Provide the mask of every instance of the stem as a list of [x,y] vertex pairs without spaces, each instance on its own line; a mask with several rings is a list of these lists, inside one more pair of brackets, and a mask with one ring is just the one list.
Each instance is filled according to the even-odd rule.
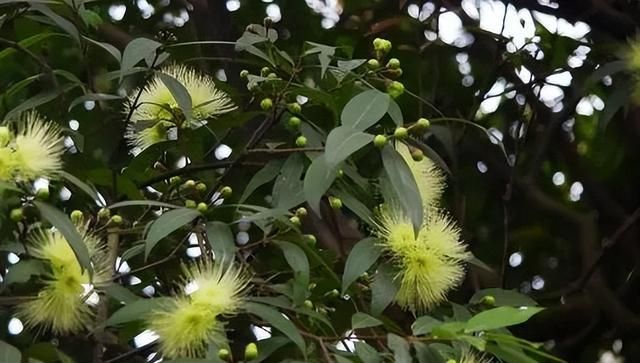
[[[104,296],[98,308],[97,321],[98,325],[94,333],[94,337],[96,341],[93,351],[93,363],[103,363],[105,335],[103,322],[108,318],[108,299]],[[107,241],[107,260],[109,272],[109,275],[113,275],[119,247],[119,238],[118,227],[108,230]]]

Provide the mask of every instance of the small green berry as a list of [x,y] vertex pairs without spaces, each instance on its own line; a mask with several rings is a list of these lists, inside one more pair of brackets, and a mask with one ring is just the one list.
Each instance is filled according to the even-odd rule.
[[299,114],[301,111],[301,106],[299,103],[295,102],[294,103],[290,103],[287,107],[289,111],[290,112],[294,114]]
[[8,127],[4,126],[0,126],[0,147],[3,147],[7,145],[11,139],[11,133]]
[[240,73],[240,78],[243,79],[247,79],[249,74],[249,71],[247,70],[242,70]]
[[271,72],[273,73],[269,73],[267,76],[267,78],[273,80],[278,78],[278,77],[275,73]]
[[396,81],[391,81],[387,87],[387,92],[392,98],[396,98],[403,94],[405,89],[404,85],[400,82]]
[[312,290],[316,288],[317,286],[317,284],[312,282],[312,284],[311,282],[308,286],[308,290]]
[[21,221],[24,217],[23,209],[21,208],[15,208],[17,209],[12,209],[10,212],[10,219],[15,222],[17,222]]
[[110,219],[110,223],[114,225],[119,225],[123,223],[123,218],[119,215],[115,214],[117,215],[113,215]]
[[182,180],[181,177],[177,176],[176,176],[169,178],[170,185],[175,186],[179,185],[180,184]]
[[344,175],[344,171],[342,169],[338,169],[340,170],[337,170],[336,175],[337,178],[342,178]]
[[428,119],[424,118],[419,118],[421,119],[418,119],[415,125],[415,127],[422,130],[427,128],[430,126],[430,122]]
[[196,189],[199,193],[203,193],[206,192],[207,188],[207,185],[204,183],[201,182],[197,183],[195,187]]
[[97,217],[99,218],[97,219],[104,220],[109,219],[111,215],[110,210],[106,208],[101,208],[98,212]]
[[307,141],[306,137],[301,135],[301,136],[298,137],[295,142],[296,146],[301,147],[305,147],[307,143]]
[[301,224],[300,218],[297,216],[293,216],[289,218],[289,220],[292,224],[296,226],[300,226]]
[[385,145],[387,141],[387,138],[383,135],[376,135],[374,138],[373,142],[375,147],[379,148],[383,148]]
[[306,209],[307,208],[301,207],[297,209],[295,213],[297,217],[303,217],[307,216],[308,213]]
[[315,236],[316,235],[310,234],[306,234],[308,235],[304,235],[306,241],[312,246],[314,246],[316,244],[317,240]]
[[372,70],[378,69],[380,66],[379,61],[375,59],[369,59],[367,62],[367,67]]
[[246,361],[252,360],[257,358],[258,356],[258,348],[256,344],[254,343],[249,343],[245,348],[244,357]]
[[228,360],[232,357],[231,356],[230,352],[226,349],[220,349],[218,352],[218,358],[224,361],[230,361]]
[[305,300],[304,302],[304,306],[309,309],[313,309],[314,305],[310,300]]
[[270,73],[271,73],[271,70],[267,67],[263,67],[260,72],[261,76],[265,76]]
[[334,209],[338,209],[342,208],[342,202],[340,198],[330,196],[329,198],[329,202],[330,206]]
[[82,211],[78,210],[73,210],[70,214],[70,218],[73,223],[77,226],[82,224],[84,219],[84,216]]
[[424,154],[422,150],[418,149],[414,149],[411,153],[412,159],[417,162],[422,161],[424,158]]
[[184,203],[186,208],[195,209],[197,206],[195,201],[190,199],[186,199]]
[[398,139],[405,139],[408,135],[408,131],[406,128],[402,127],[399,127],[395,129],[394,133],[394,137],[395,137]]
[[206,203],[202,202],[201,202],[197,204],[197,209],[199,212],[204,214],[205,213],[208,211],[208,205]]
[[329,297],[336,298],[340,296],[340,294],[338,290],[336,289],[334,289],[330,291],[327,294]]
[[495,306],[496,302],[496,300],[494,296],[488,295],[486,296],[485,296],[481,299],[481,303],[488,306]]
[[40,200],[46,200],[48,199],[50,195],[49,189],[48,187],[44,187],[38,189],[35,194],[36,198]]
[[232,188],[228,186],[224,186],[220,191],[221,196],[224,198],[229,198],[232,196],[233,192]]
[[269,110],[273,107],[273,101],[269,98],[264,98],[260,103],[261,110],[262,109],[266,111]]
[[196,184],[197,183],[193,180],[188,180],[183,184],[185,189],[190,189],[195,188]]
[[396,58],[392,58],[387,62],[386,67],[390,69],[399,69],[400,67],[400,61]]
[[289,118],[288,123],[289,127],[296,129],[299,127],[301,123],[301,119],[297,117],[293,116]]

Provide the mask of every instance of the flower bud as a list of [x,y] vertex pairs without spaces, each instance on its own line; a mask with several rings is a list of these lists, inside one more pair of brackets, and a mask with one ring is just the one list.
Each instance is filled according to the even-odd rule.
[[402,127],[399,127],[395,129],[394,133],[394,137],[395,137],[398,139],[405,139],[408,135],[408,131],[406,128]]
[[414,149],[411,153],[412,159],[417,162],[422,161],[424,158],[424,153],[419,149]]
[[180,184],[182,180],[181,177],[177,176],[176,176],[169,178],[170,185],[175,186],[179,185]]
[[374,138],[373,142],[375,147],[379,148],[383,148],[385,145],[387,141],[386,137],[383,135],[376,135]]
[[405,89],[404,85],[400,82],[396,81],[391,81],[387,87],[387,92],[392,98],[396,98],[403,94]]
[[98,211],[97,216],[99,220],[106,220],[110,218],[111,214],[109,209],[105,208],[102,208]]
[[261,76],[263,76],[263,77],[270,73],[272,71],[267,67],[263,67],[260,72]]
[[240,78],[243,79],[247,79],[249,74],[249,71],[247,70],[242,70],[240,73]]
[[113,215],[110,219],[110,223],[114,225],[119,225],[123,223],[123,218],[119,215],[115,214],[117,215]]
[[305,235],[304,236],[306,241],[312,246],[314,246],[315,245],[317,241],[316,237],[312,234],[307,234]]
[[291,216],[289,220],[292,224],[296,226],[300,226],[301,224],[300,218],[297,216]]
[[186,208],[195,209],[197,206],[195,201],[190,199],[186,199],[184,202]]
[[392,58],[387,62],[386,67],[390,69],[399,69],[400,67],[400,61],[396,58]]
[[287,107],[289,111],[290,112],[294,114],[299,114],[301,111],[301,106],[299,103],[295,102],[294,103],[290,103]]
[[83,224],[84,216],[82,211],[78,210],[73,210],[70,214],[70,218],[72,222],[76,225],[80,225]]
[[486,296],[485,296],[481,299],[481,303],[488,306],[495,306],[496,302],[496,300],[494,296],[488,295]]
[[263,23],[264,27],[268,28],[269,27],[273,24],[273,20],[269,17],[265,17],[263,20]]
[[430,123],[428,119],[424,118],[419,118],[421,119],[418,119],[415,125],[415,127],[422,130],[428,128],[430,125]]
[[378,69],[380,66],[379,61],[375,59],[369,59],[367,62],[367,67],[372,70]]
[[197,192],[202,193],[206,192],[207,188],[207,185],[204,183],[201,182],[197,183],[195,187]]
[[196,182],[195,181],[190,179],[191,180],[187,180],[183,185],[185,189],[190,189],[195,188],[196,184]]
[[262,109],[266,111],[269,110],[273,107],[273,101],[269,98],[264,98],[260,103],[261,110]]
[[288,123],[289,127],[296,129],[300,126],[301,122],[300,118],[293,116],[289,118]]
[[232,188],[228,186],[224,186],[220,191],[222,197],[225,198],[229,198],[232,196],[233,192]]
[[330,196],[329,198],[329,202],[330,206],[334,209],[338,209],[342,208],[342,202],[340,198]]
[[301,147],[305,147],[307,143],[307,139],[306,137],[301,135],[301,136],[298,137],[295,142],[296,146]]
[[197,209],[199,212],[204,214],[205,213],[208,211],[208,205],[206,203],[202,202],[201,202],[197,204]]
[[297,209],[295,213],[297,217],[303,217],[307,216],[308,213],[306,209],[307,208],[301,207]]
[[15,208],[17,209],[12,209],[10,212],[10,219],[15,222],[17,222],[21,221],[24,217],[23,209],[21,208]]
[[310,300],[305,300],[304,303],[304,307],[308,308],[309,309],[313,309],[314,305]]
[[245,348],[244,357],[246,361],[252,360],[257,358],[258,356],[258,348],[256,344],[254,343],[249,343]]
[[37,199],[42,200],[46,200],[48,199],[50,195],[49,188],[45,186],[45,187],[40,188],[36,191],[35,195]]
[[218,352],[218,358],[224,361],[229,361],[231,357],[229,350],[225,349],[220,349]]

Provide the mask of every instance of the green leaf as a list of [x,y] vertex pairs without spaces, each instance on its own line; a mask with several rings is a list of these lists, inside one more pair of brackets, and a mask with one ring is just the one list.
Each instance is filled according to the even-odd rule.
[[320,216],[320,201],[322,197],[329,188],[335,179],[337,174],[336,169],[329,166],[323,153],[323,155],[316,157],[307,170],[304,180],[303,189],[305,198],[313,210]]
[[139,62],[162,46],[162,44],[153,40],[145,38],[135,38],[128,43],[123,53],[120,72],[120,78],[121,80],[124,74],[135,66]]
[[512,363],[538,363],[538,361],[532,358],[525,354],[522,350],[506,345],[487,344],[486,351],[490,353],[505,362]]
[[415,231],[418,231],[423,222],[423,207],[420,193],[415,179],[409,167],[401,155],[388,144],[382,151],[382,158],[384,169],[399,203],[401,204],[407,216],[409,216],[413,224]]
[[95,201],[100,200],[99,196],[94,187],[87,184],[79,179],[73,175],[62,170],[60,174],[64,180],[65,179],[77,187],[84,192]]
[[472,346],[476,349],[480,351],[485,351],[487,342],[486,341],[486,340],[480,337],[466,335],[462,335],[458,337],[459,340],[464,342]]
[[345,357],[334,353],[333,356],[336,362],[337,363],[353,363],[353,361]]
[[598,119],[599,126],[600,130],[606,129],[610,121],[613,117],[629,100],[630,95],[631,91],[628,82],[617,82],[613,91],[606,99],[605,106]]
[[305,55],[318,53],[318,57],[321,67],[321,78],[324,78],[325,73],[328,68],[332,58],[335,53],[335,47],[312,42],[306,42],[314,47],[305,52]]
[[302,174],[304,171],[304,164],[302,159],[303,155],[296,153],[291,155],[287,158],[278,175],[274,184],[272,192],[273,202],[276,207],[282,209],[290,209],[304,202],[303,187],[303,183],[301,179]]
[[132,293],[130,290],[121,285],[113,283],[115,284],[110,284],[104,287],[103,289],[107,295],[119,302],[126,304],[126,305],[131,304],[141,299],[141,298]]
[[296,326],[291,321],[287,319],[278,311],[268,306],[255,303],[246,303],[245,306],[246,311],[257,316],[284,334],[299,347],[304,354],[306,345]]
[[291,342],[290,340],[285,337],[276,336],[270,338],[261,340],[257,342],[258,350],[259,354],[257,358],[248,362],[249,363],[258,363],[263,361],[271,356],[275,352],[282,347],[286,345]]
[[371,306],[371,313],[375,315],[380,315],[388,305],[392,302],[396,295],[397,291],[397,287],[394,283],[394,273],[391,268],[385,265],[380,265],[371,286],[372,299]]
[[140,299],[128,304],[116,311],[109,317],[105,323],[106,326],[113,326],[144,319],[146,315],[157,309],[161,309],[169,304],[172,300],[168,297],[158,297],[160,298],[144,299]]
[[360,218],[362,222],[369,224],[373,223],[373,214],[371,210],[357,198],[352,195],[347,191],[340,188],[335,188],[331,190],[334,197],[341,199],[345,207],[353,212]]
[[417,336],[422,335],[430,334],[433,328],[441,324],[441,321],[430,316],[425,315],[418,318],[411,326],[413,334]]
[[389,100],[389,104],[387,112],[396,125],[397,126],[402,126],[404,122],[402,112],[399,106],[396,101],[390,98]]
[[394,363],[411,363],[412,359],[410,353],[410,348],[408,342],[400,336],[393,334],[387,334],[387,340],[389,349],[393,352],[394,356]]
[[181,208],[179,209],[175,209],[164,213],[158,218],[152,222],[148,230],[146,237],[145,260],[149,255],[150,252],[157,243],[171,233],[202,215],[197,210],[185,208]]
[[163,202],[156,201],[150,200],[135,200],[131,201],[126,201],[115,203],[111,205],[107,206],[107,208],[112,209],[120,208],[124,207],[133,206],[153,206],[173,209],[177,208],[181,208],[179,206]]
[[378,352],[372,347],[368,344],[364,342],[360,341],[355,341],[355,351],[357,356],[361,359],[363,363],[378,363],[382,362],[382,358],[379,352]]
[[350,285],[355,281],[374,264],[381,254],[381,249],[376,244],[376,240],[373,238],[365,238],[357,243],[350,252],[346,260],[344,272],[342,278],[342,293],[345,294]]
[[306,255],[302,249],[293,243],[282,241],[276,241],[275,243],[282,251],[287,262],[294,272],[294,275],[298,283],[294,285],[294,302],[297,304],[301,304],[305,299],[308,288],[310,277],[309,261]]
[[124,97],[117,95],[98,93],[90,93],[79,97],[73,100],[68,107],[68,111],[71,111],[74,107],[87,101],[104,101],[121,99]]
[[458,337],[462,332],[465,327],[465,322],[457,321],[453,321],[441,324],[432,328],[432,335],[437,336],[444,339],[454,339]]
[[383,324],[381,321],[365,313],[360,312],[356,312],[351,319],[352,329],[359,329],[377,326]]
[[346,159],[351,155],[366,145],[373,141],[374,136],[354,129],[349,126],[342,126],[334,129],[330,132],[327,138],[325,150],[325,158],[329,167],[334,168],[340,163]]
[[93,273],[93,269],[91,263],[90,256],[85,243],[82,237],[67,215],[54,207],[39,201],[34,201],[34,203],[43,218],[51,223],[64,237],[69,244],[82,268],[87,270],[91,276]]
[[[24,39],[19,40],[18,44],[24,48],[29,48],[48,38],[53,37],[68,37],[68,35],[61,33],[39,33]],[[0,52],[0,61],[9,56],[13,54],[18,52],[16,49],[8,47]],[[0,1],[0,5],[4,2]]]
[[345,72],[349,72],[357,68],[363,64],[368,60],[365,59],[355,59],[346,61],[339,60],[337,61],[337,65],[339,69]]
[[3,341],[0,341],[0,362],[5,363],[21,363],[21,357],[22,357],[21,353],[18,349],[11,345]]
[[209,359],[188,358],[187,358],[178,358],[167,361],[163,361],[163,362],[170,363],[209,363],[213,362]]
[[243,203],[256,189],[265,184],[270,182],[277,176],[279,171],[282,167],[284,161],[280,159],[274,159],[269,161],[266,165],[253,176],[245,188],[242,195],[239,200],[239,203]]
[[108,43],[102,42],[97,41],[87,37],[82,37],[86,40],[87,40],[93,44],[105,50],[106,51],[116,59],[118,63],[120,63],[122,58],[121,52],[114,46]]
[[60,28],[69,34],[76,42],[80,43],[80,36],[78,30],[73,23],[57,14],[45,5],[39,4],[32,4],[31,8],[41,13],[46,16],[50,19]]
[[480,304],[485,296],[491,296],[495,298],[495,306],[511,306],[515,307],[528,306],[534,306],[538,305],[537,302],[528,296],[513,290],[506,290],[498,288],[491,288],[487,289],[484,289],[477,292],[473,295],[469,302],[472,304]]
[[175,78],[167,74],[160,72],[156,73],[171,93],[178,106],[183,113],[187,121],[190,121],[192,118],[192,100],[188,90]]
[[472,317],[465,325],[465,333],[491,330],[506,327],[523,323],[525,322],[534,315],[543,310],[543,308],[535,307],[530,307],[516,308],[508,306],[503,306],[484,311]]
[[30,280],[31,277],[35,275],[41,275],[45,274],[47,270],[42,262],[38,260],[30,259],[28,260],[22,260],[18,263],[9,267],[4,279],[3,284],[6,286],[15,283],[24,283]]
[[345,106],[341,115],[341,121],[342,125],[351,127],[357,130],[362,131],[373,125],[381,119],[386,114],[389,107],[389,102],[390,98],[388,94],[373,89],[362,92],[350,100]]
[[416,357],[419,363],[443,363],[445,362],[444,358],[440,355],[438,351],[430,346],[421,342],[414,342],[413,345],[416,353]]
[[219,221],[211,221],[206,224],[206,235],[215,256],[216,260],[228,262],[233,261],[237,249],[232,232],[228,225]]
[[37,107],[47,103],[57,98],[60,94],[59,90],[51,89],[47,89],[31,97],[20,104],[7,113],[5,117],[7,119],[11,119],[15,117],[19,114],[23,112]]

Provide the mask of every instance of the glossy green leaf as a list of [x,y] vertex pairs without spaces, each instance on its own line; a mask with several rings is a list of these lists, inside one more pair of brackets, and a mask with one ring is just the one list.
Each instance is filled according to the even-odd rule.
[[352,316],[351,321],[352,329],[359,329],[372,327],[381,325],[383,324],[380,320],[365,313],[357,312]]
[[135,66],[139,62],[162,46],[162,44],[156,41],[146,38],[135,38],[129,42],[123,52],[120,73],[120,80],[124,75],[124,74]]
[[382,150],[382,158],[384,169],[393,189],[396,197],[403,208],[406,215],[410,217],[415,230],[418,231],[422,224],[424,219],[422,202],[420,193],[415,179],[409,167],[401,155],[392,147],[388,145]]
[[274,205],[278,208],[285,209],[290,209],[304,202],[302,175],[304,171],[303,155],[296,153],[291,155],[287,158],[280,171],[273,186],[272,195]]
[[344,272],[342,278],[342,293],[344,294],[352,283],[356,280],[374,264],[381,254],[381,249],[376,244],[376,240],[373,238],[365,238],[357,243],[350,252],[346,260]]
[[245,188],[242,195],[239,200],[239,203],[243,203],[255,190],[263,185],[268,183],[274,179],[278,174],[283,165],[284,161],[281,159],[273,159],[268,162],[265,166],[256,173],[254,175],[249,182]]
[[123,98],[122,96],[109,94],[97,93],[90,93],[79,97],[73,100],[68,107],[68,111],[71,111],[74,107],[87,101],[101,101],[118,100]]
[[335,168],[343,161],[360,149],[373,141],[374,136],[354,129],[349,126],[343,126],[333,129],[328,135],[325,148],[325,159],[329,168]]
[[166,237],[171,233],[189,223],[201,215],[196,209],[181,208],[168,211],[164,213],[154,221],[151,224],[148,230],[146,237],[145,259],[148,257],[150,252],[160,240]]
[[171,298],[167,297],[158,297],[160,298],[144,299],[140,299],[128,304],[114,312],[107,320],[105,323],[106,326],[113,326],[144,319],[148,314],[155,310],[164,308],[171,303]]
[[438,351],[427,344],[420,342],[414,342],[413,344],[416,354],[415,353],[418,363],[445,363],[444,358],[440,355]]
[[515,307],[528,306],[534,306],[538,305],[537,302],[528,296],[513,290],[506,290],[498,288],[491,288],[487,289],[484,289],[477,292],[473,295],[469,302],[472,304],[480,304],[485,296],[492,296],[495,300],[495,306],[511,306]]
[[437,319],[427,315],[417,318],[411,327],[413,334],[417,336],[420,335],[430,334],[434,327],[435,327],[443,323]]
[[527,355],[521,350],[511,346],[505,345],[487,344],[486,351],[492,354],[498,358],[505,362],[512,363],[538,363],[538,360],[532,358]]
[[113,298],[113,299],[126,305],[134,303],[136,301],[141,299],[141,298],[132,293],[129,289],[121,285],[115,284],[110,284],[103,288],[103,289],[107,295]]
[[306,172],[304,179],[303,189],[305,197],[311,208],[318,214],[320,214],[320,201],[322,197],[329,188],[335,179],[337,175],[336,169],[329,166],[323,154],[313,160]]
[[80,35],[78,30],[74,24],[65,18],[59,15],[47,6],[43,4],[32,4],[31,7],[32,9],[37,11],[48,17],[54,23],[60,28],[69,34],[76,42],[80,43]]
[[465,324],[465,332],[476,332],[497,329],[514,325],[520,324],[525,322],[534,315],[543,310],[543,308],[535,307],[530,307],[516,308],[508,306],[503,306],[484,311],[474,316]]
[[84,182],[73,175],[65,171],[61,171],[60,174],[62,178],[68,181],[74,185],[85,193],[95,201],[100,200],[97,192],[94,187]]
[[397,126],[401,126],[404,124],[404,120],[401,109],[400,108],[396,101],[390,98],[389,100],[389,104],[387,112],[396,125]]
[[188,90],[175,78],[165,73],[159,72],[157,74],[167,88],[168,88],[181,111],[188,122],[192,119],[192,100]]
[[263,361],[270,357],[274,353],[281,348],[291,342],[288,338],[279,336],[275,336],[270,338],[261,340],[257,342],[258,350],[259,354],[257,358],[248,362],[249,363],[258,363]]
[[112,209],[133,206],[149,206],[167,208],[173,209],[182,207],[176,205],[158,201],[150,200],[133,200],[131,201],[126,201],[115,203],[111,205],[107,206],[107,208]]
[[21,363],[22,354],[18,349],[11,345],[3,341],[0,341],[0,362],[5,363]]
[[393,353],[395,363],[411,363],[412,361],[410,351],[410,347],[407,341],[401,337],[397,335],[393,334],[387,334],[387,343],[389,348]]
[[395,274],[389,266],[384,265],[380,265],[372,283],[371,288],[372,297],[371,308],[371,313],[375,315],[380,315],[388,305],[392,302],[396,295],[398,289],[394,282],[394,276]]
[[357,95],[346,104],[341,115],[341,119],[342,125],[352,127],[353,129],[362,131],[373,125],[383,118],[389,107],[390,98],[388,94],[372,89],[363,92]]
[[91,43],[105,50],[106,51],[115,58],[118,63],[120,63],[122,58],[122,55],[119,49],[112,45],[108,43],[97,41],[88,37],[83,37],[84,39],[89,41]]
[[374,348],[368,344],[362,341],[355,341],[355,351],[357,356],[361,359],[363,363],[378,363],[382,362],[382,357],[380,353]]
[[287,319],[278,311],[268,306],[255,303],[246,303],[245,306],[246,311],[257,316],[284,334],[299,347],[302,352],[305,352],[306,345],[296,326],[291,321]]
[[299,283],[294,286],[294,301],[296,304],[300,304],[304,301],[306,292],[308,288],[310,277],[310,270],[308,258],[302,249],[293,243],[282,241],[276,241],[275,243],[282,251],[287,262],[292,269],[295,277]]
[[45,265],[39,260],[28,259],[30,260],[22,260],[16,264],[9,267],[3,281],[3,285],[9,285],[15,283],[24,283],[30,280],[31,276],[44,275],[47,271]]
[[217,261],[223,261],[228,262],[233,260],[237,249],[234,237],[231,230],[227,224],[219,221],[211,221],[206,224],[206,234]]

